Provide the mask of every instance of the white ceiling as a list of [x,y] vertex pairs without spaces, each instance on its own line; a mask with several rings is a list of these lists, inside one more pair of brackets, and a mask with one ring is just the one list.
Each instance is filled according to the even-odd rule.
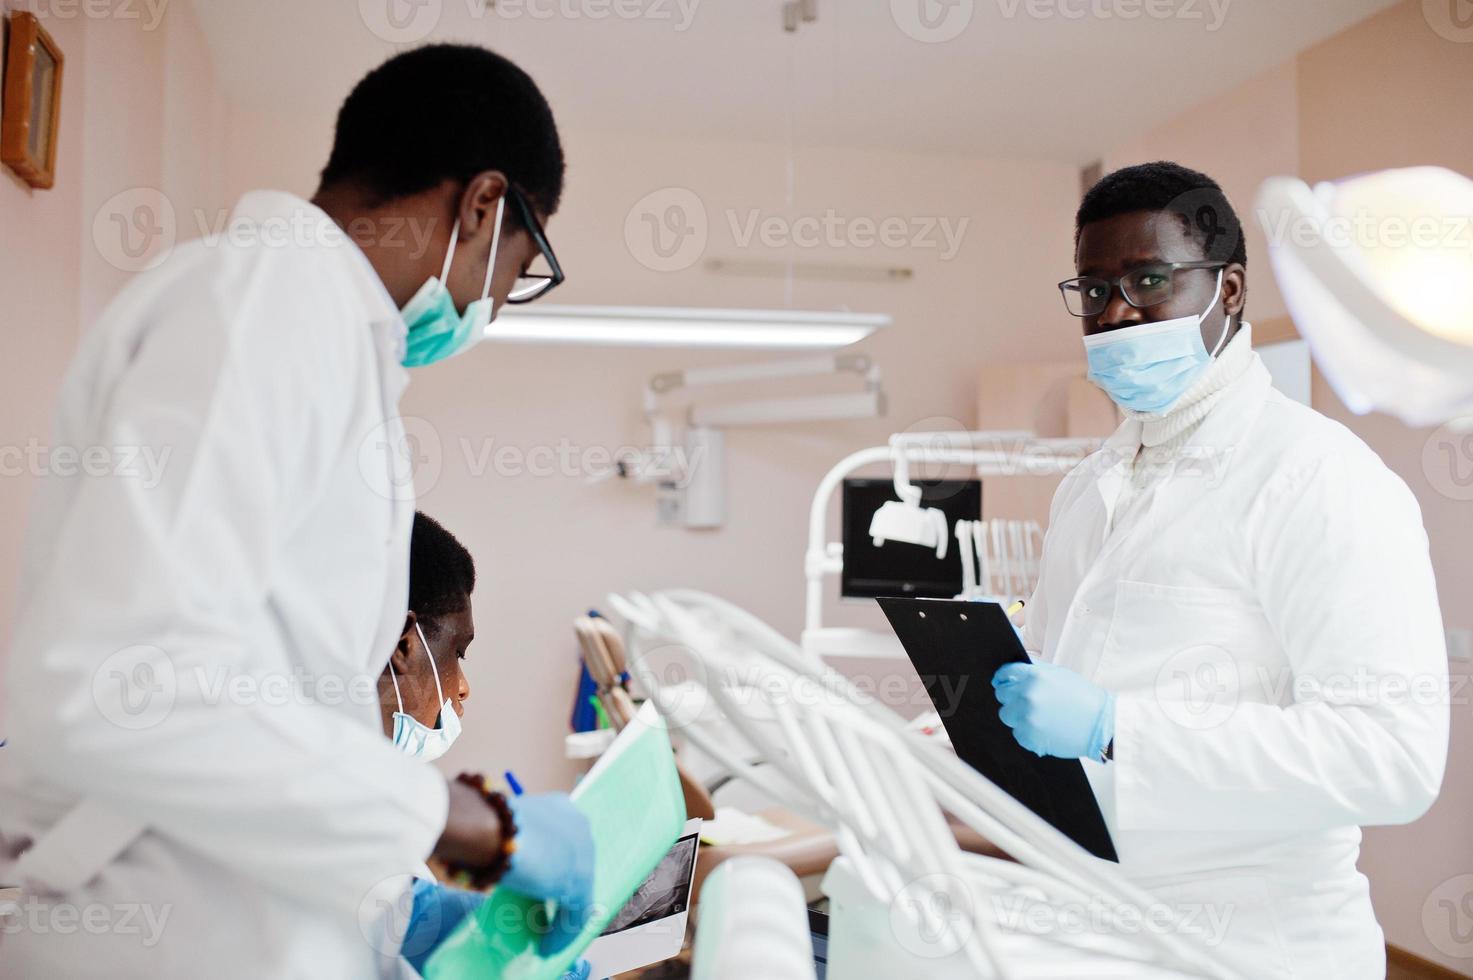
[[[781,30],[781,0],[499,0],[489,9],[476,0],[193,0],[227,95],[247,109],[333,111],[356,79],[398,47],[386,38],[474,40],[510,56],[534,75],[551,101],[562,125],[639,134],[786,141],[789,111],[799,143],[1082,161],[1273,66],[1396,0],[847,0],[818,0],[818,20],[789,35]],[[918,13],[926,13],[952,40],[924,43]]]

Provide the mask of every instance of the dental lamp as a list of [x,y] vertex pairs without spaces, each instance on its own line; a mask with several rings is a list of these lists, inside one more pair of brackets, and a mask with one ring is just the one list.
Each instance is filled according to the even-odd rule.
[[919,450],[937,462],[967,460],[975,464],[1006,455],[1005,443],[1019,449],[1035,438],[1031,432],[1007,430],[987,434],[988,447],[978,452],[973,433],[902,433],[892,438],[893,481],[898,500],[883,503],[872,517],[869,534],[877,548],[890,540],[935,549],[937,559],[946,558],[949,537],[953,534],[944,511],[936,508],[921,508],[922,489],[909,480],[909,469],[912,453]]
[[868,532],[875,546],[880,547],[888,541],[896,541],[935,549],[937,559],[946,557],[950,529],[945,513],[937,508],[921,508],[918,499],[914,501],[888,501],[875,511]]
[[921,506],[923,494],[921,487],[914,485],[909,478],[909,458],[903,450],[892,455],[893,479],[897,500],[884,502],[872,516],[869,533],[875,547],[880,547],[889,540],[934,549],[938,560],[946,557],[951,529],[944,511],[937,508],[925,508]]
[[1338,395],[1353,412],[1386,411],[1413,427],[1431,426],[1457,419],[1460,428],[1473,428],[1473,179],[1440,167],[1417,167],[1382,171],[1310,187],[1295,177],[1271,177],[1260,189],[1256,207],[1269,239],[1269,258],[1293,320],[1309,344],[1322,371]]

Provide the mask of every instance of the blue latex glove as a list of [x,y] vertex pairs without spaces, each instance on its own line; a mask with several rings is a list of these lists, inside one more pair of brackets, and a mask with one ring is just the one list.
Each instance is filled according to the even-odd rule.
[[424,879],[416,879],[413,884],[413,905],[410,919],[400,953],[421,976],[428,959],[446,937],[473,911],[486,899],[484,894],[455,888]]
[[591,964],[586,960],[578,960],[563,976],[560,980],[590,980],[591,972]]
[[1040,756],[1099,759],[1114,736],[1115,695],[1085,679],[1076,672],[1051,663],[1012,663],[999,668],[992,681],[996,696],[1002,707],[999,715],[1021,745]]
[[564,793],[550,793],[515,797],[509,801],[517,828],[516,847],[509,868],[498,885],[534,900],[550,901],[555,907],[540,945],[543,957],[560,953],[579,936],[593,912],[594,845],[589,822]]

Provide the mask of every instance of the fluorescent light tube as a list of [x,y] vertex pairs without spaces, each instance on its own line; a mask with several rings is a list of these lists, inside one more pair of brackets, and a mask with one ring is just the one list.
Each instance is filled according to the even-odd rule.
[[597,306],[528,305],[522,308],[504,307],[485,331],[486,342],[706,348],[831,349],[850,345],[891,322],[889,315],[781,310]]

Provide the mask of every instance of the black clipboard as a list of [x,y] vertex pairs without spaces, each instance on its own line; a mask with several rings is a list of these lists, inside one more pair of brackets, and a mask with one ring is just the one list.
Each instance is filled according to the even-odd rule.
[[1084,769],[1078,760],[1039,757],[1021,746],[999,716],[1000,707],[990,680],[1003,664],[1030,661],[1005,611],[997,603],[894,597],[877,600],[925,686],[959,758],[1095,856],[1115,862],[1118,857]]

